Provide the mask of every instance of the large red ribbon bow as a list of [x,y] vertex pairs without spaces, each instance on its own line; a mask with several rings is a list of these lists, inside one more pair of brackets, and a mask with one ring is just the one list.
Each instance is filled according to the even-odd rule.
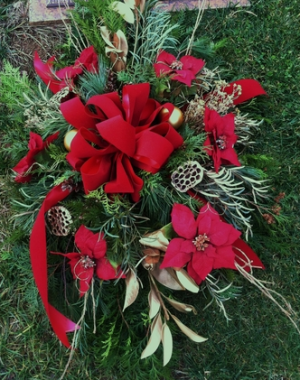
[[168,109],[170,115],[173,110],[174,106],[170,104],[161,105],[153,99],[149,98],[150,88],[149,82],[141,84],[123,86],[122,97],[122,102],[117,92],[94,96],[89,99],[85,106],[78,97],[72,99],[61,104],[61,111],[67,122],[79,130],[71,144],[71,151],[67,156],[67,160],[73,168],[81,173],[85,193],[92,191],[105,184],[104,189],[106,193],[130,193],[134,202],[139,200],[139,193],[143,186],[143,180],[135,174],[133,166],[154,174],[159,171],[174,150],[183,144],[183,139],[167,120],[169,116],[167,112],[162,121],[156,121],[159,113],[163,107]]

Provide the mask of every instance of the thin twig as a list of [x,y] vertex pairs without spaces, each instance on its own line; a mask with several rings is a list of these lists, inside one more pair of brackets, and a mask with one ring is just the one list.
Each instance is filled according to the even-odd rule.
[[[63,380],[64,377],[70,365],[73,358],[75,352],[75,348],[78,335],[78,330],[80,329],[76,329],[74,332],[73,338],[72,340],[71,349],[67,364],[66,365],[62,375],[59,379],[59,380]],[[77,324],[79,327],[84,318],[86,311],[87,306],[88,292],[84,295],[84,304],[82,313],[80,318],[77,323]]]
[[192,43],[193,45],[195,34],[199,26],[203,16],[205,5],[206,7],[206,0],[202,0],[201,4],[200,3],[201,0],[198,0],[198,6],[199,10],[198,14],[192,34],[186,51],[186,55],[190,55],[191,53]]

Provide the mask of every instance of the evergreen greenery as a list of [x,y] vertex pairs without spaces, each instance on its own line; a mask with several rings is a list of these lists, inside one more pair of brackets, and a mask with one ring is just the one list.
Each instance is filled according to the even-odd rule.
[[83,0],[75,0],[75,6],[74,10],[71,10],[71,16],[73,20],[90,45],[93,45],[96,51],[104,57],[105,57],[105,43],[102,38],[100,32],[100,27],[105,25],[112,34],[120,30],[124,30],[124,21],[120,15],[112,9],[111,5],[115,0],[101,0],[103,1],[93,0],[87,2]]

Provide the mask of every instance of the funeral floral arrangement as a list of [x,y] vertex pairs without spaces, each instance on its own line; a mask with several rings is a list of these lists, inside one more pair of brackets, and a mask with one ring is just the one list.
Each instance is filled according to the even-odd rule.
[[[249,148],[262,121],[253,119],[239,109],[239,105],[257,97],[266,96],[264,89],[255,79],[245,79],[229,82],[222,80],[217,69],[211,70],[201,55],[195,34],[201,18],[201,10],[189,37],[178,43],[176,36],[177,24],[171,20],[171,15],[160,11],[156,1],[139,0],[77,2],[71,17],[74,22],[70,37],[76,58],[64,66],[65,57],[52,57],[44,62],[35,51],[33,62],[38,81],[23,103],[24,128],[29,140],[15,143],[17,161],[11,172],[24,201],[14,203],[18,211],[14,222],[30,232],[30,257],[34,279],[54,333],[65,346],[75,348],[77,336],[85,325],[85,315],[91,315],[95,330],[101,323],[101,314],[110,316],[108,304],[118,304],[119,314],[129,330],[136,320],[127,320],[127,312],[143,305],[143,321],[145,341],[139,350],[142,360],[154,354],[162,342],[163,364],[167,364],[173,354],[172,332],[176,327],[194,342],[201,343],[208,339],[204,331],[194,331],[180,321],[180,312],[195,314],[191,319],[198,318],[195,307],[185,302],[185,294],[194,293],[196,297],[205,297],[218,305],[227,317],[224,304],[233,285],[234,273],[238,272],[271,297],[271,292],[254,278],[253,268],[264,269],[264,265],[246,241],[252,234],[253,218],[267,224],[275,223],[279,216],[281,193],[274,199],[270,195],[268,179],[264,171],[249,165]],[[72,312],[71,299],[80,304],[80,319]],[[72,343],[66,333],[74,331]],[[83,12],[97,14],[96,19]]]

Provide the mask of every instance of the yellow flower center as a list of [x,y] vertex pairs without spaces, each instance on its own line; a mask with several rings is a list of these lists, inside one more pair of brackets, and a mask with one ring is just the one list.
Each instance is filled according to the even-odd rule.
[[177,60],[173,62],[170,65],[171,68],[175,70],[181,70],[183,67],[183,63]]
[[203,235],[198,235],[193,242],[193,243],[196,247],[197,251],[204,251],[208,246],[207,242],[210,242],[210,240],[208,236],[204,233]]
[[80,261],[82,266],[83,266],[85,270],[86,269],[94,267],[96,265],[94,261],[88,256],[83,256]]

